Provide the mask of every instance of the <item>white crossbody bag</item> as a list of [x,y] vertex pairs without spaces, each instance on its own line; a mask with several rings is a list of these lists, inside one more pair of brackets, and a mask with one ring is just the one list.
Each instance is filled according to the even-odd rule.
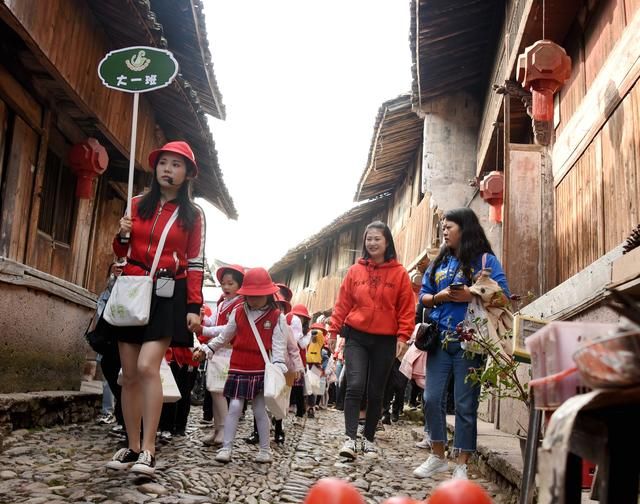
[[286,384],[286,379],[284,374],[278,367],[271,363],[257,328],[245,305],[244,310],[251,327],[265,363],[264,388],[264,394],[266,407],[276,419],[282,419],[286,416],[289,405],[289,393],[290,389]]
[[134,326],[143,326],[149,324],[151,302],[154,285],[154,277],[164,246],[168,232],[178,217],[179,207],[177,207],[166,224],[160,238],[149,275],[143,276],[128,276],[122,275],[117,278],[103,313],[104,320],[111,325],[119,327]]

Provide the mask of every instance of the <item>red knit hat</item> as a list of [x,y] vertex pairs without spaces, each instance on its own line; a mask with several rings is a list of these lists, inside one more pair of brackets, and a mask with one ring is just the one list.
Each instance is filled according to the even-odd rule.
[[237,292],[237,294],[248,296],[265,296],[274,294],[279,291],[278,287],[274,284],[269,274],[266,269],[259,267],[248,269],[244,277],[242,287]]
[[310,320],[311,318],[307,309],[305,305],[301,304],[297,304],[292,307],[291,313],[294,315],[298,315],[297,316],[306,318]]
[[276,302],[280,304],[282,304],[283,308],[285,314],[288,314],[291,310],[291,304],[282,296],[280,292],[276,292],[274,296]]
[[225,273],[226,273],[230,270],[235,271],[239,273],[243,276],[245,275],[245,270],[243,266],[233,264],[231,265],[226,265],[219,268],[216,272],[216,277],[219,283],[222,284],[222,279]]
[[286,300],[290,302],[293,296],[293,294],[291,290],[287,285],[280,283],[276,283],[276,286],[279,288],[280,292]]
[[158,159],[162,152],[169,152],[181,155],[190,161],[193,174],[193,178],[197,177],[199,169],[196,163],[194,154],[189,144],[183,141],[172,141],[174,142],[169,142],[159,149],[153,150],[149,155],[149,164],[152,169],[155,170]]
[[314,329],[323,331],[324,334],[327,334],[327,330],[324,324],[318,323],[314,323],[309,327],[310,331]]

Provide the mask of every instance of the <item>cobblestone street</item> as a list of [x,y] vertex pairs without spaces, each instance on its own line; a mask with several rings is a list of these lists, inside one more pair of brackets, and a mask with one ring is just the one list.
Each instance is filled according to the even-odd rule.
[[[448,477],[440,474],[437,480],[418,480],[410,473],[427,455],[426,451],[414,447],[416,424],[402,421],[381,431],[378,440],[384,454],[376,460],[360,457],[354,462],[344,463],[336,454],[343,440],[343,419],[341,411],[321,410],[316,418],[293,423],[291,416],[285,421],[286,441],[282,448],[274,444],[274,464],[263,465],[253,462],[255,447],[247,445],[240,439],[247,434],[252,424],[250,409],[241,423],[232,462],[226,466],[213,461],[214,448],[204,447],[201,441],[205,431],[198,429],[200,410],[196,408],[186,437],[173,439],[169,444],[160,444],[158,450],[158,468],[155,481],[135,479],[126,473],[107,472],[104,465],[116,449],[117,439],[109,435],[110,427],[88,424],[67,426],[36,431],[15,431],[5,441],[5,449],[0,455],[0,503],[54,504],[63,502],[110,503],[239,503],[256,504],[279,503],[301,503],[310,486],[321,477],[333,476],[350,479],[370,503],[378,503],[393,495],[408,495],[422,500],[434,485]],[[494,496],[496,504],[510,502],[508,495],[500,495],[498,486],[477,477],[472,468],[470,475]]]

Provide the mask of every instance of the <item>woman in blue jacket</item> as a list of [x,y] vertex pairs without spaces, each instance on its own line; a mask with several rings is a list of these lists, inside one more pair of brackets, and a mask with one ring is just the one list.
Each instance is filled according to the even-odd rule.
[[445,445],[447,440],[445,407],[448,381],[454,378],[455,424],[454,449],[456,464],[453,473],[454,478],[467,478],[467,461],[476,448],[477,428],[477,413],[479,402],[480,386],[466,381],[469,368],[480,368],[484,362],[481,355],[464,353],[455,330],[457,325],[464,320],[468,303],[473,299],[469,287],[482,267],[482,256],[487,253],[486,266],[492,270],[491,276],[509,296],[505,275],[474,212],[466,207],[446,211],[442,222],[444,243],[438,256],[425,273],[418,301],[431,310],[429,318],[437,323],[441,343],[428,353],[426,374],[425,403],[425,418],[432,445],[432,455],[413,472],[419,478],[429,478],[436,474],[448,471],[448,463],[444,457]]

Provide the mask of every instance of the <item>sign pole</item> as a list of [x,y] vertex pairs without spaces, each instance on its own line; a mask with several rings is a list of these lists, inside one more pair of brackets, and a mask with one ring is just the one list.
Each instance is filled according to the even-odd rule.
[[127,203],[127,216],[131,217],[131,202],[132,198],[136,155],[136,139],[137,135],[138,113],[139,97],[140,93],[133,93],[133,102],[132,125],[131,136],[129,170],[128,184]]

